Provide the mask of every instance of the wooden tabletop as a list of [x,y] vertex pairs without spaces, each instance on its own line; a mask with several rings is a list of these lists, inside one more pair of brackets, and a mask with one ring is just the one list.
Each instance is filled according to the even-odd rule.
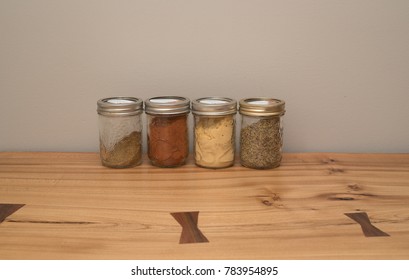
[[146,162],[136,168],[115,170],[101,166],[97,153],[0,153],[0,259],[409,259],[409,154],[285,154],[281,167],[271,170],[253,170],[236,165],[228,169],[212,170],[196,167],[191,161],[183,167],[168,169],[153,167]]

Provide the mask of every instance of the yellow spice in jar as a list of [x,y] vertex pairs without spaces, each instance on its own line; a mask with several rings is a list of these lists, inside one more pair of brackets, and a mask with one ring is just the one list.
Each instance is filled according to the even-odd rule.
[[195,161],[197,165],[210,168],[221,168],[233,165],[234,161],[235,148],[234,129],[235,124],[233,115],[227,115],[229,116],[216,117],[200,116],[196,122],[195,129]]

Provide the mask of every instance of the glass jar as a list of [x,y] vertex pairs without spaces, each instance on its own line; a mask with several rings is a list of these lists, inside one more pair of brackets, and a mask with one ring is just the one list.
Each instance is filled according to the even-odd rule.
[[210,168],[225,168],[234,165],[235,153],[235,117],[237,110],[237,103],[234,99],[219,97],[205,97],[192,101],[192,112],[194,116],[194,152],[195,164],[201,167]]
[[259,98],[249,98],[240,100],[239,105],[239,111],[242,116],[240,138],[240,161],[243,166],[256,169],[266,169],[278,167],[281,163],[282,155],[283,131],[282,120],[281,116],[285,114],[285,102],[281,100],[270,98],[261,97]]
[[145,103],[145,110],[147,117],[148,128],[147,130],[148,156],[152,164],[159,167],[176,167],[185,164],[189,152],[188,119],[188,115],[190,111],[190,100],[186,98],[177,96],[160,96],[148,99]]
[[98,100],[97,105],[97,110],[99,117],[99,126],[100,156],[102,165],[113,168],[123,168],[132,167],[138,165],[142,162],[142,129],[141,114],[143,111],[143,100],[131,97],[112,97]]

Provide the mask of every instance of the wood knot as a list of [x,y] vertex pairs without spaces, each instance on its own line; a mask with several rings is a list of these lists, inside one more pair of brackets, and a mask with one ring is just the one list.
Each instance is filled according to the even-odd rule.
[[340,168],[329,168],[329,175],[334,174],[341,173],[345,173],[345,170]]
[[359,191],[363,189],[359,184],[349,184],[348,187],[350,190],[355,191]]
[[346,201],[350,201],[355,200],[355,198],[348,196],[350,195],[340,194],[331,194],[333,195],[329,195],[328,198],[329,200]]
[[263,196],[261,197],[261,201],[264,205],[269,206],[273,206],[277,208],[282,208],[283,206],[282,202],[281,204],[281,199],[279,195],[275,193],[273,193],[269,196]]
[[327,164],[335,163],[337,161],[335,159],[329,158],[327,159],[322,160],[322,163]]

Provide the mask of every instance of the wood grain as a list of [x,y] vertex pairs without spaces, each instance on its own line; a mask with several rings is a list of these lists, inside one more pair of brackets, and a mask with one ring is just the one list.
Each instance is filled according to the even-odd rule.
[[[212,170],[196,167],[190,160],[186,166],[170,169],[157,168],[145,163],[135,168],[116,170],[102,167],[97,153],[0,153],[0,203],[26,205],[3,220],[0,226],[0,259],[409,259],[409,154],[284,154],[281,167],[271,170],[252,170],[236,165],[228,169]],[[181,227],[169,213],[191,212],[200,211],[199,228],[211,242],[180,244]],[[388,238],[366,238],[358,224],[343,213],[366,212],[372,225],[389,234]]]

